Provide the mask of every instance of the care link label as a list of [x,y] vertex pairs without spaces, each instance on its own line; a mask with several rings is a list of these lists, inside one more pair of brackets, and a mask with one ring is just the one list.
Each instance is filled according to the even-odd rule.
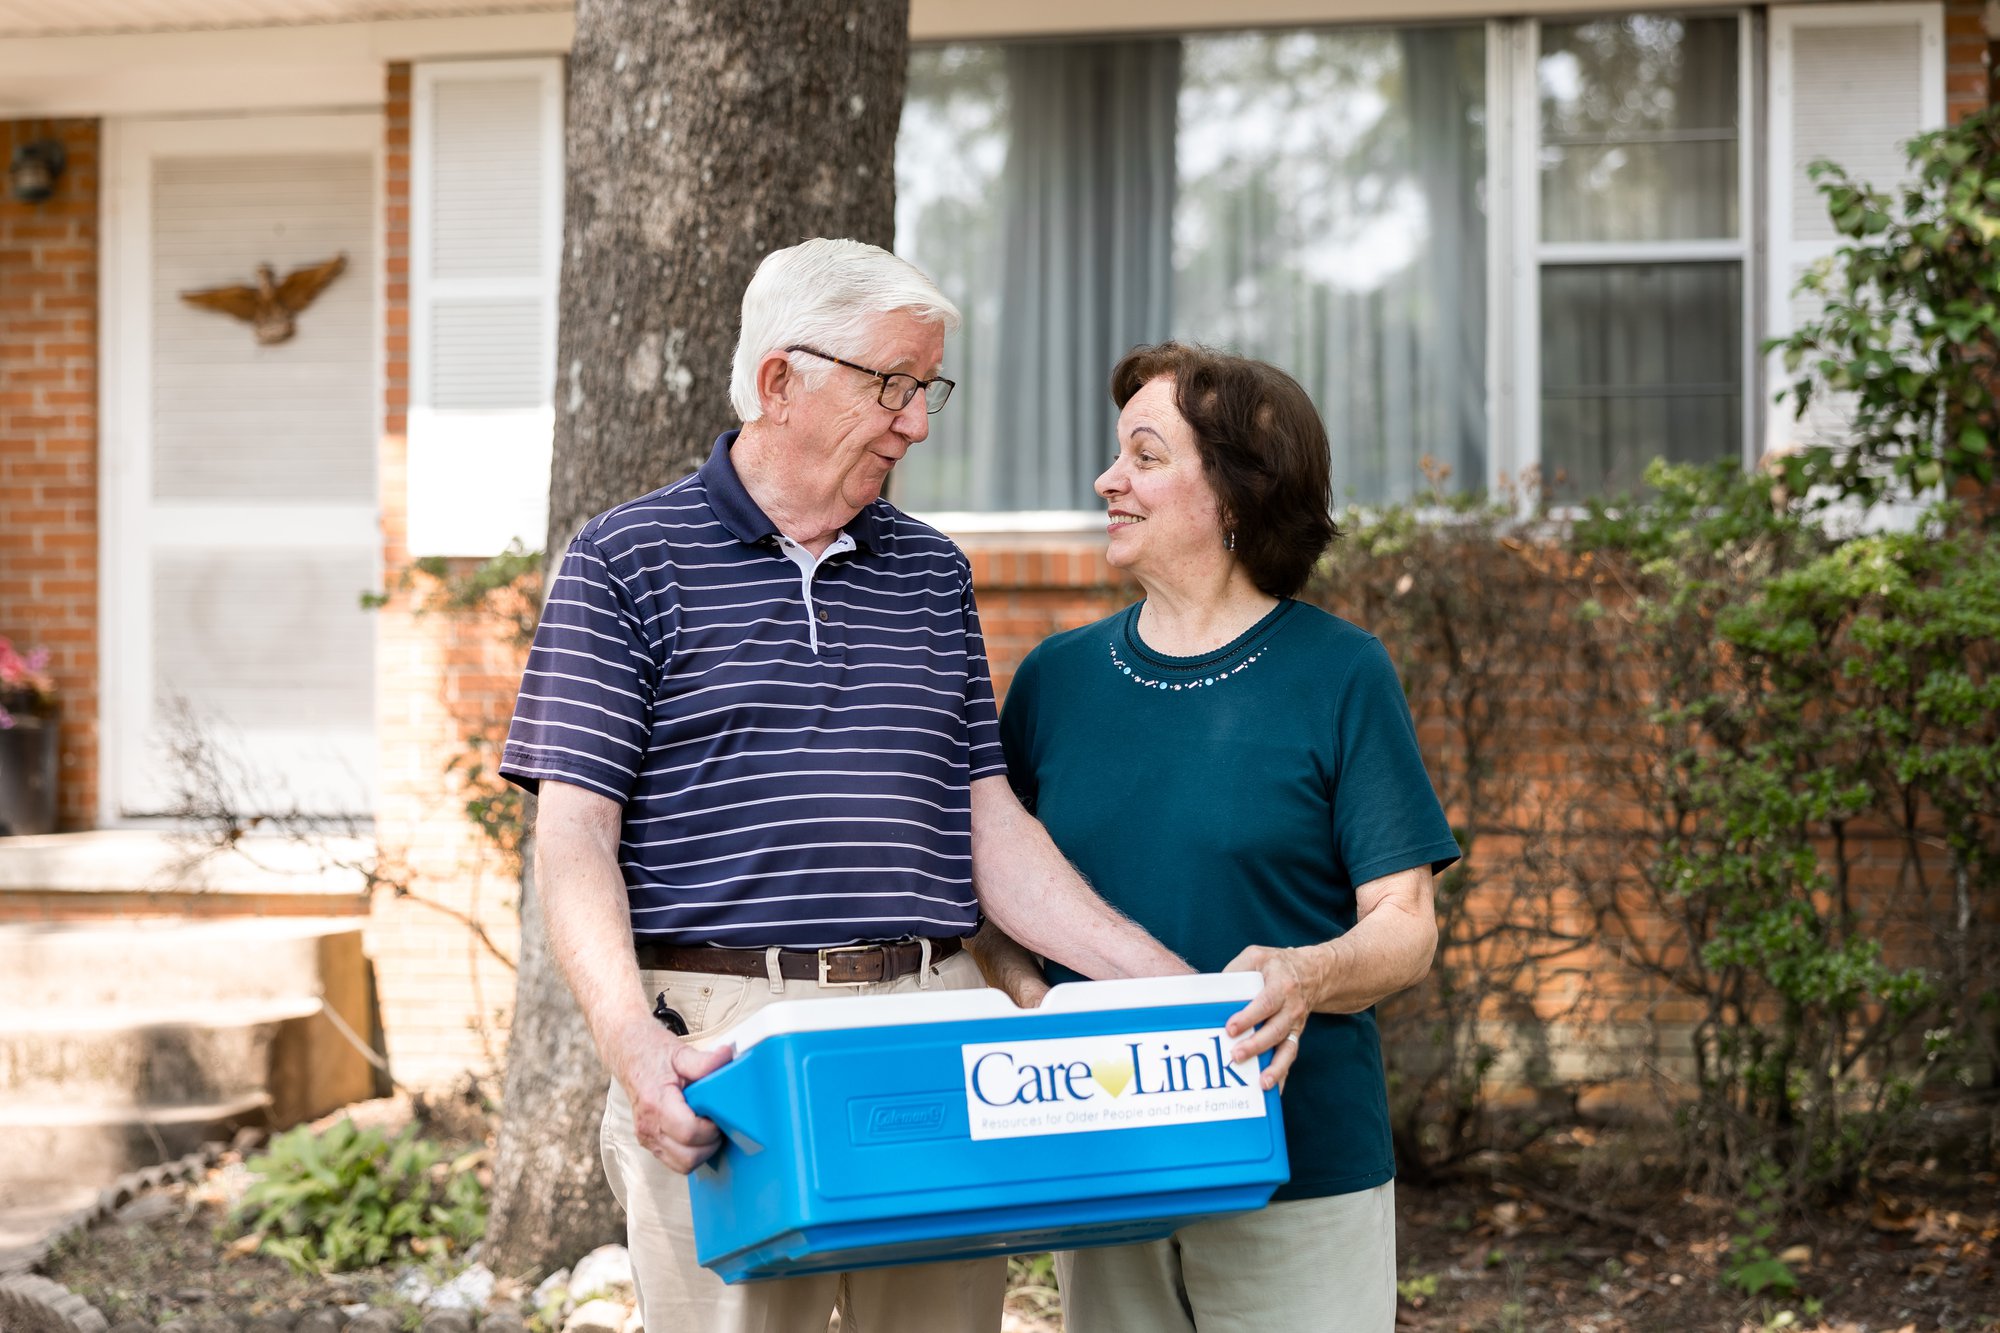
[[962,1046],[971,1137],[975,1140],[1188,1124],[1263,1117],[1268,1114],[1255,1058],[1228,1064],[1229,1036],[1219,1028],[979,1044]]

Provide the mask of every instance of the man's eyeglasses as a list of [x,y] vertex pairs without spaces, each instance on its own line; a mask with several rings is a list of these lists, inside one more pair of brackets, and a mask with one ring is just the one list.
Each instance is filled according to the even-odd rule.
[[920,393],[924,396],[926,412],[933,415],[944,406],[955,386],[955,381],[940,377],[926,380],[904,373],[888,373],[866,367],[804,345],[795,345],[785,348],[787,352],[802,352],[873,377],[881,382],[878,398],[883,408],[899,413]]

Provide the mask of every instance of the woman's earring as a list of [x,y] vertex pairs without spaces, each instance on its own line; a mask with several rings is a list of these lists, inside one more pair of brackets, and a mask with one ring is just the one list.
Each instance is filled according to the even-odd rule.
[[1233,552],[1236,544],[1234,531],[1233,529],[1226,533],[1225,540],[1225,550]]

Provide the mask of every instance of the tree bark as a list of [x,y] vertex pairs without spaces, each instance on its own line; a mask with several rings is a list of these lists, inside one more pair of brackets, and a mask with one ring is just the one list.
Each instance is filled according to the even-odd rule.
[[[908,0],[677,0],[579,0],[570,66],[566,200],[548,545],[551,573],[575,531],[592,515],[672,481],[699,464],[715,435],[735,424],[727,384],[743,289],[764,254],[816,235],[853,237],[888,247],[893,238],[894,156],[907,59]],[[524,877],[522,950],[485,1259],[497,1272],[549,1271],[623,1232],[599,1163],[597,1137],[606,1080],[579,1012],[546,945],[530,875]]]

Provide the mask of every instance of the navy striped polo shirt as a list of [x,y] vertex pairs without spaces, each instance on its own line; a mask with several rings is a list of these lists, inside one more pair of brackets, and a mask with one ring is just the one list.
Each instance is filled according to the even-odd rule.
[[668,944],[819,947],[920,935],[938,938],[972,933],[979,921],[971,877],[970,782],[1006,772],[967,558],[947,537],[876,499],[817,561],[780,536],[744,487],[731,462],[732,430],[694,475],[593,518],[570,545],[545,604],[502,759],[501,773],[532,792],[546,778],[595,790],[623,804],[620,856],[636,936]]

